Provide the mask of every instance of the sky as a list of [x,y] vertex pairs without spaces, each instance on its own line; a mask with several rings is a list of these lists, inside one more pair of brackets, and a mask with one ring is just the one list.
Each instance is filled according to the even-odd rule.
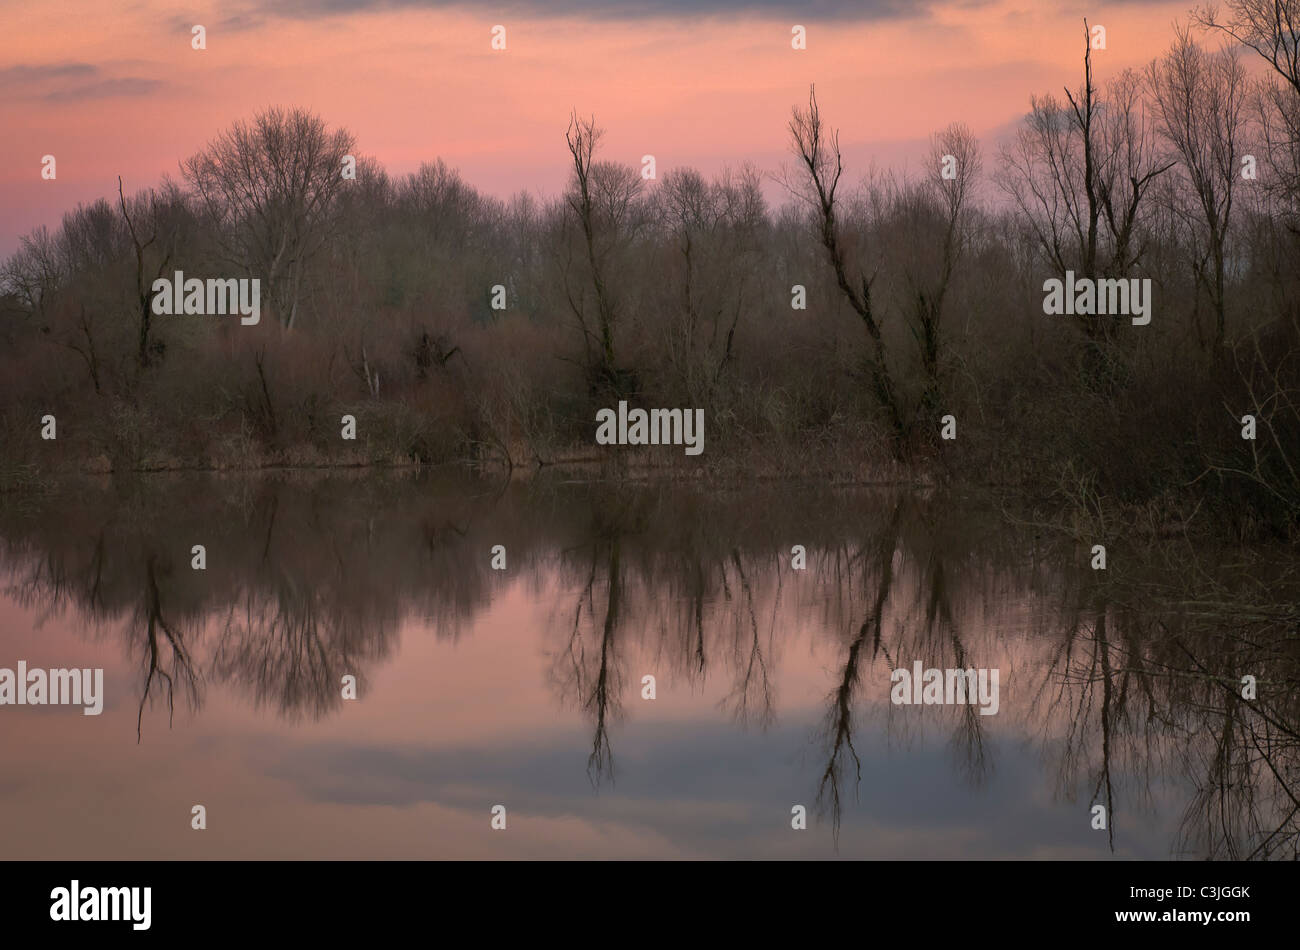
[[[930,135],[956,119],[968,123],[991,150],[1015,128],[1034,95],[1080,82],[1084,16],[1106,28],[1106,49],[1093,60],[1099,81],[1163,52],[1194,0],[1081,4],[1067,0],[638,0],[555,0],[545,3],[458,3],[441,0],[290,0],[275,4],[235,0],[182,6],[153,2],[0,3],[0,255],[8,255],[34,226],[54,226],[75,204],[113,195],[120,174],[129,192],[155,184],[229,125],[270,105],[306,107],[358,136],[359,149],[399,176],[441,156],[478,189],[503,197],[522,190],[553,196],[564,187],[567,168],[564,133],[571,109],[593,117],[606,130],[601,157],[636,165],[654,154],[658,173],[687,164],[710,174],[747,160],[772,173],[789,160],[786,123],[814,82],[824,117],[840,130],[847,177],[857,179],[874,167],[916,168]],[[55,155],[56,179],[40,177],[44,155]],[[193,25],[206,29],[206,50],[191,48]],[[792,27],[806,29],[806,49],[792,50]],[[492,50],[492,29],[504,25],[506,49]]]

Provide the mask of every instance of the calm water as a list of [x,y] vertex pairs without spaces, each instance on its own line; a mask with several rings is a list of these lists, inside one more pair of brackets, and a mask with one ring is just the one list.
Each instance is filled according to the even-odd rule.
[[[1192,606],[1167,579],[1201,571],[1172,543],[1164,566],[1111,546],[1106,574],[1088,569],[1089,551],[942,494],[787,486],[719,492],[681,486],[540,481],[506,486],[465,476],[367,477],[172,477],[91,483],[60,495],[9,500],[0,518],[0,667],[103,667],[105,713],[89,718],[76,707],[0,706],[0,858],[372,858],[1295,857],[1297,639],[1265,605],[1225,620],[1208,605],[1252,596],[1209,574]],[[918,661],[925,667],[998,669],[999,712],[984,717],[971,705],[893,705],[890,672]],[[1245,672],[1258,676],[1259,700],[1238,702],[1233,686]],[[206,806],[207,831],[190,829],[192,805]],[[206,546],[207,570],[190,569],[193,544]],[[1093,804],[1107,806],[1108,829],[1091,828]],[[491,829],[492,806],[506,806],[507,829]],[[358,677],[358,700],[343,699],[341,679]],[[807,830],[791,829],[793,806],[807,808]],[[506,571],[492,570],[493,546],[505,546]],[[806,570],[792,569],[793,546],[806,548]],[[643,677],[655,677],[655,698],[643,698]]]

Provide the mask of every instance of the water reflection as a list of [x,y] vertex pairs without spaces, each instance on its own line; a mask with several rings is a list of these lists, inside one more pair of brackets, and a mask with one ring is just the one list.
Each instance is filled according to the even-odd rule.
[[[33,631],[55,629],[77,665],[131,664],[132,740],[147,747],[162,728],[176,756],[200,756],[185,737],[222,703],[221,721],[243,706],[261,716],[261,737],[278,750],[258,772],[295,785],[294,795],[354,808],[348,820],[366,824],[357,804],[418,801],[476,816],[509,790],[529,815],[603,822],[623,836],[587,842],[590,855],[809,856],[1139,855],[1250,859],[1295,857],[1300,846],[1297,574],[1291,563],[1267,552],[1210,551],[1175,542],[1142,551],[1111,546],[1109,571],[1089,571],[1086,546],[1007,524],[1003,516],[941,493],[780,486],[719,493],[669,485],[543,480],[503,487],[443,473],[424,477],[177,477],[97,484],[0,511],[6,600],[27,629],[9,632],[2,667],[40,648]],[[982,717],[976,705],[892,706],[889,672],[919,660],[928,668],[999,668],[1003,692],[998,715]],[[455,714],[410,721],[431,677],[465,690]],[[575,832],[550,829],[530,844],[529,856],[570,855]],[[89,787],[121,748],[116,730],[79,767]],[[571,785],[569,726],[584,726],[585,793]],[[42,709],[47,747],[58,748],[84,724]],[[806,802],[819,819],[803,838],[789,830],[790,806]],[[362,703],[345,703],[339,685],[345,673],[359,677]],[[466,856],[493,856],[496,845],[466,839]],[[505,544],[510,570],[492,571],[490,550]],[[365,728],[351,726],[347,704],[368,709]],[[1106,807],[1106,831],[1090,828],[1092,805]],[[206,546],[206,570],[191,569],[192,545]],[[793,545],[807,549],[807,570],[792,568]],[[654,702],[641,698],[646,674],[658,681]],[[476,653],[472,641],[493,642],[495,653]],[[440,644],[431,668],[423,641]],[[167,838],[160,856],[184,849]]]

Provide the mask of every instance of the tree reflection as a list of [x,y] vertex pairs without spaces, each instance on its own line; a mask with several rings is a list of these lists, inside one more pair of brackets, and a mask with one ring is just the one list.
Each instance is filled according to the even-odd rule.
[[[975,788],[995,770],[1000,737],[1040,733],[1049,787],[1062,802],[1107,808],[1106,848],[1121,853],[1142,829],[1144,814],[1176,805],[1182,817],[1170,849],[1180,856],[1249,860],[1297,857],[1300,838],[1300,570],[1274,554],[1228,555],[1179,541],[1123,554],[1124,571],[1087,571],[1073,546],[938,493],[765,489],[713,493],[677,486],[541,481],[486,489],[474,480],[329,479],[306,483],[268,478],[235,483],[123,484],[32,506],[0,507],[7,597],[47,618],[69,609],[85,620],[89,637],[118,638],[139,669],[137,741],[142,741],[146,707],[199,707],[214,683],[285,720],[316,719],[339,711],[343,675],[366,676],[395,653],[400,630],[455,641],[504,590],[527,583],[530,600],[558,605],[545,636],[553,702],[581,711],[588,780],[596,787],[614,778],[614,732],[627,713],[627,689],[654,673],[662,697],[710,696],[733,727],[766,730],[793,714],[776,700],[791,681],[787,651],[797,642],[819,673],[820,711],[807,720],[818,750],[805,778],[837,846],[865,774],[877,778],[904,759],[894,746],[947,735],[954,777]],[[889,704],[890,672],[919,660],[928,668],[979,669],[1005,665],[1000,716],[984,717],[975,703],[912,710]],[[511,572],[492,572],[486,552],[502,541],[510,546]],[[207,545],[207,571],[189,568],[191,544]],[[806,548],[807,570],[792,570],[789,553],[793,542]],[[1243,695],[1243,675],[1256,677],[1257,694]]]

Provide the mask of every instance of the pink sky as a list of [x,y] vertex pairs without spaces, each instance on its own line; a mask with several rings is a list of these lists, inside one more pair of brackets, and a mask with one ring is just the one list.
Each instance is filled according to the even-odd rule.
[[[423,161],[442,157],[476,187],[502,197],[522,189],[554,195],[567,173],[563,134],[571,107],[605,126],[604,157],[633,164],[654,153],[660,173],[682,164],[711,172],[747,160],[773,171],[785,160],[788,113],[815,81],[824,113],[841,131],[848,176],[855,180],[870,165],[916,165],[930,133],[960,118],[991,144],[1027,110],[1030,95],[1079,82],[1083,14],[1107,28],[1107,50],[1095,60],[1101,81],[1127,66],[1140,66],[1167,46],[1190,1],[1088,5],[1030,0],[954,0],[914,6],[891,0],[830,0],[783,4],[767,0],[659,0],[623,5],[611,0],[563,0],[550,4],[450,4],[435,0],[364,0],[339,14],[342,0],[296,0],[294,17],[262,12],[255,3],[198,4],[182,9],[154,2],[29,4],[0,0],[0,255],[12,252],[20,236],[39,224],[56,224],[64,210],[115,191],[119,173],[130,191],[153,184],[229,124],[271,104],[305,106],[357,134],[361,152],[375,156],[393,175],[413,171]],[[207,27],[207,50],[191,50],[190,25]],[[41,180],[41,157],[56,155],[58,180]],[[791,25],[806,26],[808,49],[791,50]],[[507,50],[489,48],[494,23],[506,26]]]

